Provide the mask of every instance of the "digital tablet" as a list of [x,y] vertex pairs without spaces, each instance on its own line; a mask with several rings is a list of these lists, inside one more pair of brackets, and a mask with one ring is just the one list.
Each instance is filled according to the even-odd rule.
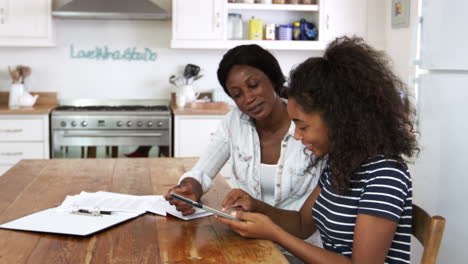
[[199,208],[217,215],[231,220],[241,221],[243,221],[239,219],[234,217],[229,214],[225,213],[209,207],[198,202],[193,201],[189,199],[179,195],[171,193],[170,195],[172,196],[172,197],[187,203]]

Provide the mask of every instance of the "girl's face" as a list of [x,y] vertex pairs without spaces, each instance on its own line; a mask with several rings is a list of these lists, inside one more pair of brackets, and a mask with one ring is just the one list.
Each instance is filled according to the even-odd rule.
[[257,120],[261,120],[269,116],[272,111],[274,103],[278,96],[275,91],[273,84],[266,74],[257,68],[245,65],[235,65],[230,69],[226,82],[226,88],[239,109],[244,113]]
[[294,139],[301,140],[308,150],[312,151],[317,157],[321,157],[329,153],[330,149],[330,143],[328,135],[329,129],[325,122],[321,117],[319,113],[315,112],[311,113],[305,113],[294,98],[289,98],[287,106],[287,109],[289,116],[295,124],[295,128]]

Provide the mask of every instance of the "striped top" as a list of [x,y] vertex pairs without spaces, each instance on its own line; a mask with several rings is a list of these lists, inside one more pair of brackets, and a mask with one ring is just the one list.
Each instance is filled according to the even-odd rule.
[[356,170],[357,180],[352,180],[351,191],[343,195],[339,195],[331,185],[331,175],[329,165],[325,167],[320,179],[319,184],[321,191],[313,207],[313,217],[320,232],[324,248],[331,251],[350,257],[352,255],[354,231],[357,214],[364,214],[385,217],[397,223],[397,229],[384,263],[410,263],[411,224],[412,218],[412,182],[406,165],[393,159],[387,159],[382,156],[378,156],[369,159]]

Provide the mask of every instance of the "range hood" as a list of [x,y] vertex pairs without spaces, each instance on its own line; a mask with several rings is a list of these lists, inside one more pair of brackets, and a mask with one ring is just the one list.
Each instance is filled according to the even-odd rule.
[[170,18],[168,11],[156,3],[159,0],[54,0],[52,15],[56,17],[76,18],[93,19],[112,19],[145,20],[166,20]]

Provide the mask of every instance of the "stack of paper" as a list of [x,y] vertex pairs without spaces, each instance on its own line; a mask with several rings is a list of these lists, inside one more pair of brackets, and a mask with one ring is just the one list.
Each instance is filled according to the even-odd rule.
[[[77,195],[67,196],[61,205],[57,207],[44,210],[15,220],[1,225],[0,228],[29,231],[67,234],[85,236],[110,227],[143,214],[149,212],[164,216],[168,213],[176,217],[186,220],[207,216],[213,214],[197,208],[194,214],[188,216],[184,216],[171,205],[161,196],[154,195],[142,196],[113,193],[101,191],[94,193],[83,192]],[[108,212],[108,214],[103,214],[79,213],[79,210],[91,212]]]

